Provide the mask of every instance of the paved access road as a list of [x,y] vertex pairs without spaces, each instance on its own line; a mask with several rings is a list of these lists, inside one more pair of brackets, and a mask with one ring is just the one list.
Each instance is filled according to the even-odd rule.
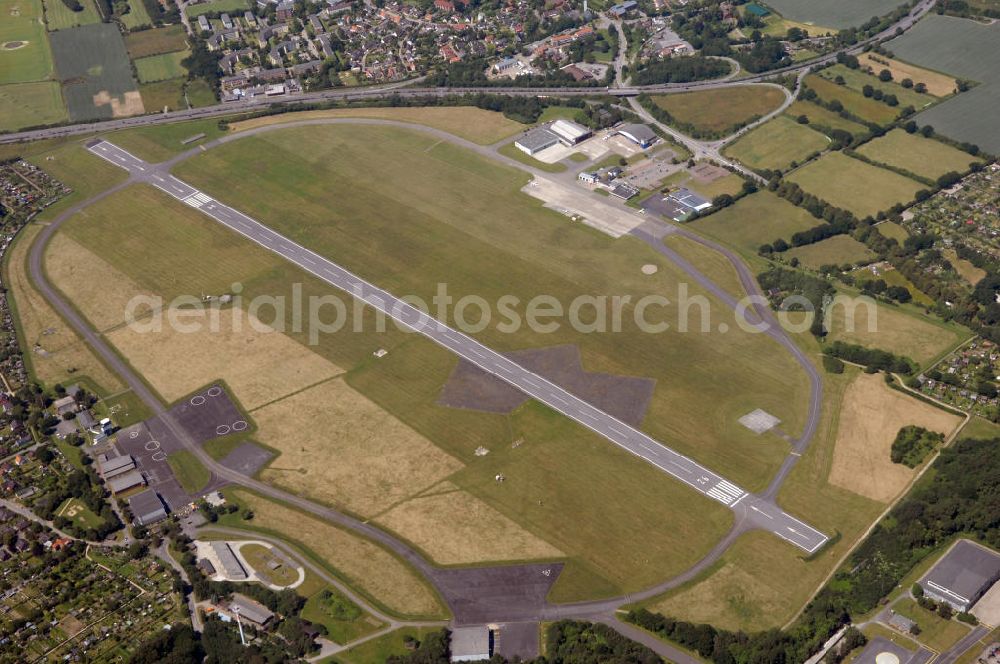
[[88,151],[130,172],[132,179],[149,183],[263,247],[277,254],[338,289],[364,302],[405,326],[427,337],[441,346],[584,426],[699,492],[749,517],[754,524],[779,536],[808,553],[817,551],[828,540],[825,535],[781,510],[771,501],[751,494],[689,458],[670,449],[654,439],[464,334],[457,331],[325,258],[287,238],[248,216],[220,202],[170,174],[163,166],[150,164],[107,141],[98,139],[88,143]]

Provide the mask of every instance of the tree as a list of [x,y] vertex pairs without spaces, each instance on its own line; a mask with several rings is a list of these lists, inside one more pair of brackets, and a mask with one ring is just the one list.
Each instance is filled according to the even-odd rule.
[[921,82],[919,82],[915,84],[914,89],[917,93],[926,93],[927,89],[926,85]]
[[889,82],[893,80],[893,77],[891,71],[887,69],[882,69],[880,72],[878,77],[880,81],[885,82]]
[[940,617],[946,620],[950,620],[954,614],[954,611],[950,605],[945,602],[941,602],[938,608],[938,613]]
[[800,124],[804,125],[809,124],[809,119],[807,115],[803,114],[798,116],[796,120]]
[[914,87],[914,83],[912,79],[910,78],[904,78],[900,83],[904,88],[909,89],[913,88]]
[[919,583],[914,583],[911,588],[911,593],[914,597],[918,599],[924,596],[924,591],[922,587]]

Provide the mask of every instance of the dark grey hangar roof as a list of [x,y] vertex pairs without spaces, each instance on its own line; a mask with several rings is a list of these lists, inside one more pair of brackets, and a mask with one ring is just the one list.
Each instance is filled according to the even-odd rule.
[[544,127],[540,127],[530,131],[516,141],[517,146],[523,150],[532,153],[537,152],[553,145],[559,142],[559,138],[555,133]]
[[925,589],[951,599],[960,604],[967,604],[976,600],[986,589],[1000,578],[1000,555],[968,540],[959,540],[952,548],[931,570],[922,581]]
[[644,144],[651,142],[656,138],[656,134],[646,125],[642,124],[628,124],[621,127],[618,132],[638,143]]
[[129,500],[129,506],[137,522],[141,525],[149,525],[165,518],[167,514],[163,504],[157,493],[153,490],[149,489],[133,496]]

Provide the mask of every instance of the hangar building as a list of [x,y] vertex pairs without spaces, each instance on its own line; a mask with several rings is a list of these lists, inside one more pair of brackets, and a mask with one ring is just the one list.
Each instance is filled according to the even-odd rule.
[[920,584],[929,598],[949,604],[958,612],[967,612],[1000,578],[1000,554],[969,540],[963,539],[956,542],[952,547],[921,580]]
[[657,136],[647,125],[641,124],[628,124],[621,127],[617,133],[632,141],[644,149],[656,142]]

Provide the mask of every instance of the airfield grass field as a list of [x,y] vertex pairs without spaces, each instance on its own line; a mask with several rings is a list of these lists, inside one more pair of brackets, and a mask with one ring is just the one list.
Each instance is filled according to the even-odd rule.
[[180,51],[146,57],[134,60],[140,83],[149,83],[184,77],[187,73],[186,69],[181,65],[181,61],[190,55],[187,51]]
[[907,78],[911,79],[915,84],[922,83],[926,86],[928,93],[937,97],[945,97],[954,93],[956,88],[956,82],[953,77],[928,69],[922,68],[900,60],[870,53],[863,53],[857,57],[863,68],[870,68],[875,72],[879,72],[883,69],[888,69],[892,74],[895,81],[900,82]]
[[919,426],[948,436],[963,422],[962,418],[886,386],[881,375],[860,373],[849,385],[842,405],[835,449],[829,480],[832,484],[879,502],[888,504],[905,490],[916,475],[917,470],[891,461],[890,454],[893,441],[901,428],[908,425]]
[[242,131],[256,127],[306,120],[329,118],[351,118],[384,119],[423,125],[442,130],[481,145],[491,145],[526,129],[525,125],[509,119],[499,113],[471,107],[457,106],[453,107],[375,108],[351,108],[296,112],[238,121],[230,125],[232,131]]
[[194,494],[205,488],[210,480],[211,474],[189,450],[179,450],[169,455],[167,460],[170,467],[181,486],[187,493]]
[[65,29],[87,24],[100,22],[101,18],[94,4],[94,0],[79,0],[83,11],[75,12],[71,10],[60,0],[44,0],[45,19],[49,31]]
[[887,350],[896,354],[909,357],[923,366],[946,351],[971,336],[971,332],[957,325],[940,322],[904,307],[878,303],[875,309],[875,319],[870,321],[871,315],[867,306],[857,306],[851,315],[846,307],[839,305],[833,307],[829,327],[829,340],[847,342]]
[[[266,579],[275,585],[286,586],[296,582],[299,576],[295,568],[284,564],[282,558],[274,554],[269,546],[252,543],[242,545],[239,550],[239,554],[249,565],[256,574]],[[278,567],[270,569],[268,565],[273,562],[278,563]]]
[[67,120],[68,116],[63,100],[59,83],[54,81],[37,81],[39,82],[16,83],[0,85],[0,130],[16,130],[28,127],[60,123]]
[[785,93],[776,87],[767,85],[749,85],[677,94],[652,96],[652,101],[659,107],[667,111],[676,121],[695,128],[699,132],[705,134],[720,134],[727,133],[755,118],[766,115],[779,107],[785,99]]
[[840,265],[871,261],[877,256],[863,244],[848,235],[837,235],[812,244],[796,247],[785,252],[785,257],[789,259],[796,258],[806,267],[816,270],[825,265]]
[[[384,623],[365,612],[347,597],[334,588],[327,587],[312,594],[308,598],[301,614],[302,619],[327,628],[327,638],[339,644],[351,642],[385,627]],[[240,553],[245,553],[248,546],[244,546]]]
[[[568,225],[564,218],[518,192],[527,177],[436,139],[401,130],[356,126],[288,129],[228,143],[181,164],[178,175],[253,212],[258,219],[391,291],[430,298],[442,282],[456,299],[473,292],[491,302],[508,293],[526,302],[542,292],[569,303],[581,293],[604,293],[614,283],[614,293],[640,295],[672,289],[684,276],[637,241],[610,239],[584,227]],[[782,451],[764,445],[735,421],[754,407],[774,408],[792,431],[801,425],[804,376],[772,342],[742,334],[727,334],[723,345],[715,333],[651,335],[642,333],[627,314],[619,334],[580,335],[564,324],[550,334],[522,325],[516,334],[503,333],[492,322],[476,336],[499,351],[567,344],[579,345],[588,370],[658,379],[644,428],[741,482],[759,486]],[[715,405],[705,420],[675,417],[689,406],[700,411],[707,402]],[[355,166],[363,162],[393,187],[380,187]],[[648,261],[662,265],[656,280],[645,279],[639,268]],[[717,302],[712,314],[729,319],[733,313]],[[727,366],[725,385],[714,379],[716,369]],[[298,211],[294,221],[284,212],[290,205]],[[228,174],[235,170],[248,174],[234,181]],[[704,358],[695,369],[690,357]],[[770,357],[765,367],[758,359]]]
[[734,247],[747,256],[755,256],[759,247],[764,244],[769,244],[778,239],[788,240],[794,233],[807,230],[823,223],[801,208],[786,201],[775,194],[765,190],[742,198],[733,205],[691,223],[690,227],[696,231]]
[[[868,85],[875,89],[880,89],[886,94],[892,94],[896,96],[901,107],[912,106],[918,111],[937,102],[937,98],[929,94],[916,92],[913,88],[906,88],[894,81],[883,82],[876,75],[872,75],[861,69],[852,69],[844,65],[838,64],[820,71],[817,75],[833,82],[838,76],[844,80],[844,86],[859,93],[863,93],[864,86]],[[875,72],[880,72],[882,68],[876,68]]]
[[787,116],[779,116],[747,133],[730,146],[725,149],[727,155],[737,159],[749,167],[756,169],[781,170],[787,169],[791,164],[804,160],[814,153],[825,150],[830,145],[830,139],[823,134],[797,122]]
[[821,126],[831,130],[841,129],[850,133],[854,136],[862,136],[868,134],[868,128],[861,124],[842,117],[838,114],[815,103],[798,100],[786,110],[785,115],[792,119],[796,119],[803,114],[809,119],[811,125]]
[[1000,153],[1000,127],[995,110],[1000,102],[1000,51],[995,47],[1000,39],[1000,23],[989,24],[948,16],[929,15],[903,35],[885,44],[897,58],[913,64],[979,83],[976,87],[928,110],[916,117],[917,123],[932,125],[940,133],[953,139],[979,145],[983,149],[994,154]]
[[815,74],[810,74],[804,80],[805,85],[816,92],[820,99],[828,102],[839,101],[847,112],[867,122],[882,125],[887,125],[894,121],[902,109],[902,106],[891,107],[881,101],[865,97],[862,93],[843,86],[838,85],[832,81]]
[[[218,128],[218,120],[212,119],[173,123],[118,131],[108,135],[108,139],[140,158],[154,163],[164,161],[185,151],[195,149],[200,145],[225,134],[225,130]],[[182,144],[183,141],[199,134],[205,134],[204,138],[186,145]]]
[[136,59],[178,51],[184,51],[187,47],[187,39],[183,25],[178,24],[171,26],[139,31],[129,33],[125,39],[126,48],[131,58]]
[[841,403],[845,389],[859,371],[850,368],[842,376],[824,374],[825,389],[821,420],[814,441],[792,471],[779,493],[778,503],[793,514],[808,514],[811,525],[841,536],[817,555],[806,559],[799,550],[762,532],[752,532],[742,535],[716,564],[699,577],[662,597],[645,603],[650,609],[696,623],[706,622],[721,628],[750,631],[781,627],[800,609],[853,545],[857,538],[885,507],[881,504],[833,485],[827,480],[833,458]]
[[48,79],[53,71],[53,59],[43,21],[43,8],[41,0],[0,0],[0,45],[12,42],[24,42],[14,49],[0,48],[0,84],[30,82]]
[[[356,366],[349,377],[352,386],[455,457],[467,463],[475,459],[474,450],[481,444],[493,450],[489,464],[464,469],[452,481],[528,532],[571,556],[563,592],[568,598],[618,593],[621,578],[650,583],[669,570],[679,571],[705,553],[728,526],[730,513],[598,438],[594,452],[582,453],[578,440],[589,435],[560,417],[567,430],[552,428],[520,412],[513,418],[437,406],[434,402],[456,361],[451,355],[423,339],[392,331],[377,336],[347,332],[327,336],[313,350],[345,367]],[[278,266],[261,250],[152,189],[138,187],[108,198],[96,213],[72,222],[63,229],[95,252],[110,241],[105,257],[137,283],[169,297],[182,293],[221,292],[233,281],[242,281],[247,299],[258,293],[287,294],[295,281],[304,284],[304,297],[331,291],[291,267]],[[145,373],[156,386],[157,365],[193,362],[204,375],[192,380],[187,366],[188,390],[222,373],[241,399],[245,396],[227,372],[257,371],[262,380],[281,379],[287,367],[269,368],[260,353],[192,361],[203,344],[198,335],[180,335],[188,345],[177,345],[173,361],[162,353],[171,344],[149,343],[149,335],[131,334],[123,327],[111,335],[134,335],[137,349],[124,352]],[[495,494],[494,468],[515,437],[514,427],[523,427],[524,443],[510,463],[527,456],[528,449],[538,456],[523,469],[517,464],[504,471],[512,478],[517,471],[519,490]],[[665,529],[642,559],[628,557],[650,545],[644,525],[669,505],[690,505],[691,523],[683,516],[674,529]],[[620,466],[613,483],[598,491],[581,486],[580,471],[554,478],[555,470],[568,453],[599,477],[603,468]],[[619,531],[612,548],[597,522],[569,527],[563,517],[573,512],[590,515],[610,511]],[[649,485],[650,498],[643,503],[661,507],[638,510],[626,499],[637,485]],[[438,538],[454,532],[462,523],[425,519],[418,528],[440,528]],[[434,530],[420,531],[408,536],[417,543],[434,539]],[[390,354],[374,363],[370,355],[383,346]],[[531,496],[554,494],[543,509]],[[551,438],[564,437],[574,448],[564,450]],[[497,555],[495,547],[461,555]],[[747,403],[734,409],[732,419],[751,409]],[[159,361],[134,359],[154,355],[148,348],[157,348]],[[136,251],[149,257],[139,265],[132,258]],[[314,486],[336,479],[330,475],[316,478]],[[780,442],[773,442],[775,462],[780,458]],[[644,563],[651,556],[662,563],[653,568]],[[246,252],[238,259],[227,258],[229,251]],[[270,469],[284,467],[280,456]],[[638,277],[638,261],[629,263]],[[344,444],[362,446],[362,439]],[[553,471],[539,474],[541,465]],[[365,330],[375,322],[367,318]],[[295,338],[305,344],[304,333]],[[144,214],[133,213],[137,204]],[[754,452],[763,447],[755,440]]]
[[972,163],[982,163],[982,159],[935,140],[908,133],[902,129],[895,129],[887,134],[863,145],[858,149],[858,153],[875,162],[901,169],[930,180],[935,180],[942,175],[952,171],[960,173],[967,171]]
[[184,96],[184,88],[185,80],[181,78],[139,85],[139,91],[145,108],[150,111],[161,111],[165,108],[172,110],[182,110],[187,108]]
[[877,167],[839,152],[833,152],[825,155],[790,174],[787,179],[799,185],[805,192],[810,193],[832,205],[850,211],[859,218],[874,216],[881,211],[887,211],[897,204],[906,204],[914,200],[915,193],[924,187],[920,183],[889,170]]
[[398,615],[433,618],[441,617],[445,611],[438,598],[413,569],[376,544],[307,514],[266,499],[246,491],[229,489],[224,494],[241,506],[249,507],[254,515],[251,521],[243,521],[237,513],[220,518],[219,524],[263,532],[280,538],[357,589],[377,604]]
[[689,238],[674,234],[664,238],[664,244],[690,262],[715,282],[724,288],[737,299],[746,295],[745,291],[732,264],[724,255]]

